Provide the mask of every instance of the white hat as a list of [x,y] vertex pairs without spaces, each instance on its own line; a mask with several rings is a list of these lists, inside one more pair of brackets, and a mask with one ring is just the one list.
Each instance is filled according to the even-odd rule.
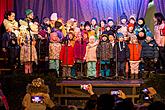
[[132,18],[136,20],[136,14],[132,14],[129,18],[129,19]]
[[56,22],[57,18],[57,13],[52,13],[50,17],[50,20],[55,20]]

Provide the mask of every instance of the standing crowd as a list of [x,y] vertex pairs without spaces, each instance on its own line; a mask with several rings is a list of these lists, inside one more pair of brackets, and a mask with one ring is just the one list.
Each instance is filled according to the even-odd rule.
[[[21,19],[17,22],[15,19],[15,14],[13,11],[9,11],[5,14],[3,22],[1,26],[1,35],[2,49],[3,53],[8,59],[8,63],[12,69],[18,68],[20,65],[24,65],[24,74],[31,74],[33,71],[33,64],[39,65],[41,58],[45,61],[44,65],[48,64],[48,68],[50,72],[54,72],[57,77],[61,77],[64,79],[68,79],[80,77],[86,77],[91,79],[95,79],[96,77],[107,78],[111,78],[116,77],[120,79],[128,79],[129,77],[132,79],[137,79],[141,77],[145,79],[149,77],[151,73],[155,73],[158,69],[162,70],[165,69],[165,20],[164,16],[160,13],[155,13],[153,18],[155,22],[154,27],[154,33],[152,33],[145,23],[144,18],[136,18],[136,15],[132,15],[128,18],[124,12],[120,17],[119,22],[115,22],[110,16],[107,20],[103,19],[98,22],[96,18],[92,18],[91,21],[84,21],[79,23],[75,18],[71,18],[65,24],[63,18],[57,18],[57,13],[52,13],[50,18],[44,17],[41,23],[40,23],[38,18],[33,16],[33,12],[30,8],[25,10],[26,17],[25,19]],[[155,66],[160,64],[160,67]]]

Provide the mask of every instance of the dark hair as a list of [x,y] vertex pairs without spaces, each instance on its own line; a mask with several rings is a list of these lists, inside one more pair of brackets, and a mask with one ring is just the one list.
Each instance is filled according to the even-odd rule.
[[6,11],[4,15],[4,19],[8,19],[8,16],[11,16],[12,13],[16,13],[13,11]]
[[104,23],[105,24],[106,24],[106,20],[102,20],[101,20],[99,24],[100,28],[101,26],[101,22],[103,21]]
[[154,16],[157,20],[157,24],[159,25],[163,23],[161,22],[165,20],[165,19],[163,15],[161,14],[163,13],[155,13]]

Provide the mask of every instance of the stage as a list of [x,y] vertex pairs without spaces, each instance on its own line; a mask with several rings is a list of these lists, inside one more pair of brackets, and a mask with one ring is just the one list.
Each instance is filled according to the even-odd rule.
[[139,93],[140,88],[143,83],[143,80],[123,80],[119,81],[115,80],[62,80],[62,81],[57,83],[56,85],[59,91],[59,92],[55,94],[55,96],[57,103],[65,105],[76,105],[80,107],[83,107],[86,101],[90,96],[87,91],[81,89],[80,86],[82,84],[92,84],[93,88],[93,91],[98,95],[105,93],[110,93],[111,90],[122,90],[133,103],[137,103],[137,100],[139,96],[140,91]]

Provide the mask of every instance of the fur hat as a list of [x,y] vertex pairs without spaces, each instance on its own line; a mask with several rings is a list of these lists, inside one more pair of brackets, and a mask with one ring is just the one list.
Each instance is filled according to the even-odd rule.
[[119,33],[116,34],[117,39],[118,38],[123,37],[124,39],[124,35],[123,34],[119,32]]
[[55,20],[56,22],[57,18],[57,13],[52,13],[50,17],[50,20]]
[[26,16],[34,12],[30,9],[26,9],[25,12],[25,14]]
[[127,20],[127,17],[125,13],[124,13],[120,16],[120,20],[125,19]]

